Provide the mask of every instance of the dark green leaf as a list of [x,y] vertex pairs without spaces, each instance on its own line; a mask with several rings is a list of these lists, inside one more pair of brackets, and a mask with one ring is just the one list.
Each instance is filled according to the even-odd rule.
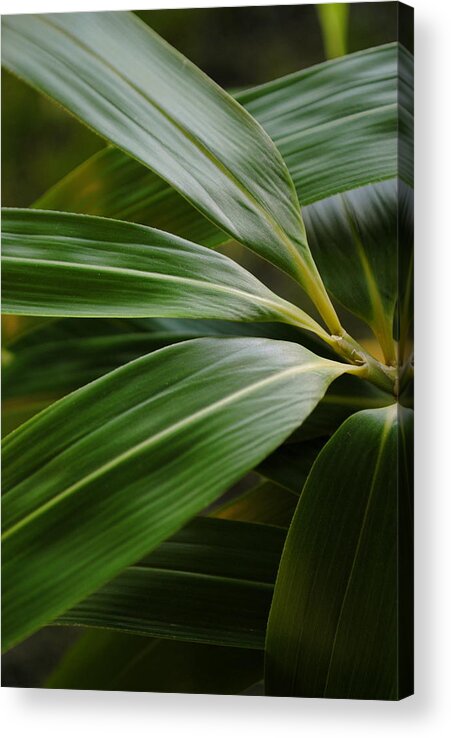
[[327,438],[321,438],[301,443],[289,443],[283,445],[270,455],[257,467],[256,471],[262,475],[294,493],[299,495],[313,463],[324,444]]
[[19,337],[5,346],[2,362],[2,433],[5,435],[59,398],[104,374],[148,352],[188,339],[205,336],[257,336],[298,342],[317,353],[333,359],[332,354],[323,343],[312,334],[308,334],[288,325],[267,323],[255,324],[221,321],[162,319],[45,319],[45,323]]
[[349,416],[363,409],[379,408],[388,406],[393,403],[393,395],[379,389],[367,382],[363,382],[358,378],[350,376],[343,376],[338,379],[329,389],[324,397],[303,424],[294,433],[287,441],[296,443],[331,435]]
[[261,651],[184,642],[152,639],[120,633],[94,630],[87,632],[68,652],[44,686],[56,689],[83,689],[117,691],[176,692],[220,694],[238,694],[261,678],[263,670],[263,657]]
[[8,648],[85,597],[156,546],[214,500],[279,445],[311,412],[333,380],[346,371],[360,370],[324,359],[295,344],[264,339],[204,338],[173,345],[129,363],[59,401],[10,435],[3,443],[3,563],[3,647]]
[[116,578],[56,619],[59,624],[92,626],[125,631],[134,634],[248,648],[263,648],[267,621],[274,583],[285,536],[281,528],[210,518],[200,518],[193,521],[139,563],[127,568]]
[[263,481],[248,491],[217,508],[211,514],[216,518],[266,524],[284,528],[288,528],[296,506],[297,498],[285,488],[269,481]]
[[281,562],[268,626],[266,649],[266,692],[275,695],[375,699],[398,699],[410,693],[411,663],[411,611],[410,604],[412,516],[409,470],[411,450],[412,412],[393,405],[386,409],[361,411],[345,422],[320,453],[307,480],[290,528]]

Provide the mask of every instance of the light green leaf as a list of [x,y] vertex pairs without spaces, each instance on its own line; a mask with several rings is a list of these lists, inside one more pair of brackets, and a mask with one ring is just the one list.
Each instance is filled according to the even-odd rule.
[[74,13],[8,17],[4,18],[2,56],[7,68],[47,94],[101,135],[165,179],[204,214],[228,233],[298,279],[326,313],[332,309],[310,253],[295,189],[283,159],[269,137],[258,124],[235,100],[131,13]]
[[11,434],[3,443],[3,585],[4,589],[3,644],[7,649],[85,597],[156,546],[214,500],[279,445],[311,412],[333,380],[348,370],[357,373],[361,370],[324,359],[295,344],[264,339],[204,338],[186,342],[160,350],[129,363],[59,401]]
[[411,482],[412,412],[393,405],[388,408],[358,412],[345,422],[320,453],[307,480],[289,531],[278,575],[268,626],[266,648],[266,690],[273,695],[366,699],[398,699],[411,693],[412,619],[411,599],[412,531]]
[[339,3],[331,3],[317,4],[316,7],[321,27],[326,56],[329,59],[342,56],[346,53],[349,10],[349,3],[341,2]]
[[326,335],[323,329],[305,313],[273,293],[248,272],[231,260],[206,248],[147,227],[108,219],[46,211],[5,209],[2,218],[3,308],[4,312],[27,315],[94,317],[135,317],[144,316],[202,318],[257,321],[278,320],[294,323]]
[[57,618],[58,624],[92,626],[117,630],[142,635],[248,648],[263,649],[267,621],[274,583],[286,533],[281,528],[210,518],[199,518],[194,520],[143,560],[126,569],[116,578]]
[[[260,122],[281,151],[294,182],[299,201],[305,205],[343,191],[398,176],[397,142],[398,138],[398,89],[402,90],[401,105],[410,106],[412,94],[412,56],[396,44],[389,44],[353,54],[337,61],[324,63],[237,94],[236,99]],[[145,223],[212,247],[224,242],[229,237],[203,217],[173,189],[157,176],[119,150],[108,146],[70,173],[36,202],[38,208],[71,211],[113,217]],[[401,108],[405,130],[412,118],[410,109]],[[410,183],[413,175],[406,164],[399,173]]]
[[176,641],[152,639],[115,632],[89,630],[64,656],[62,661],[44,685],[48,688],[61,689],[81,689],[119,691],[176,692],[211,694],[238,694],[261,678],[263,671],[263,657],[261,651]]

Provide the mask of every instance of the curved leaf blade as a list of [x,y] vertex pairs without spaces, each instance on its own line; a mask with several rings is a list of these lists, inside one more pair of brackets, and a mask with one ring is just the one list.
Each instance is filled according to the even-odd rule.
[[210,219],[236,239],[246,244],[305,284],[308,290],[317,292],[323,289],[309,250],[299,206],[293,184],[283,159],[269,137],[257,123],[235,100],[131,13],[108,12],[6,17],[4,22],[3,59],[8,68],[54,99],[108,140],[160,175]]
[[245,648],[262,649],[274,582],[286,532],[279,528],[211,518],[200,518],[194,520],[143,560],[124,570],[120,575],[58,618],[57,623],[64,625],[78,625],[112,629],[146,636],[175,639]]
[[286,324],[265,323],[253,324],[221,321],[166,319],[79,319],[68,318],[60,320],[48,319],[43,324],[6,344],[2,357],[2,434],[6,435],[35,414],[66,394],[130,361],[151,351],[189,339],[208,336],[237,336],[264,337],[297,342],[327,358],[334,358],[322,342],[313,336]]
[[89,216],[23,209],[4,209],[2,221],[3,312],[26,315],[92,317],[174,317],[256,321],[279,320],[293,322],[325,333],[308,315],[273,293],[248,272],[231,260],[206,248],[145,226]]
[[[395,178],[398,174],[397,147],[397,87],[403,90],[401,105],[408,105],[412,95],[412,55],[394,43],[352,54],[336,61],[324,63],[237,94],[236,98],[266,130],[282,153],[293,180],[300,203],[306,205],[337,193],[382,180]],[[42,196],[34,205],[39,208],[71,211],[118,218],[148,224],[211,247],[224,243],[228,236],[199,214],[188,202],[156,175],[116,148],[106,147],[70,173]],[[400,174],[411,184],[413,174],[404,166]],[[90,196],[95,186],[96,198]]]
[[310,413],[333,380],[344,372],[358,369],[317,357],[299,345],[262,339],[205,339],[189,341],[165,348],[125,365],[57,402],[11,434],[3,443],[3,584],[4,588],[3,643],[7,649],[118,574],[120,570],[146,554],[216,498],[278,446]]
[[343,698],[398,699],[410,692],[410,616],[407,600],[411,574],[410,544],[412,533],[410,481],[407,474],[411,449],[412,413],[393,405],[388,408],[358,412],[345,422],[321,452],[307,480],[289,531],[278,575],[268,626],[266,648],[266,688],[268,694]]
[[[51,320],[46,324],[26,333],[5,347],[2,371],[2,433],[5,435],[64,395],[148,352],[192,338],[210,336],[242,336],[270,338],[298,343],[326,358],[335,358],[313,334],[307,334],[287,325],[270,323],[252,324],[219,321],[162,319],[69,319]],[[382,407],[392,403],[392,396],[367,383],[349,375],[338,379],[322,400],[288,442],[305,441],[332,434],[341,423],[352,413],[365,408]],[[301,487],[296,481],[296,492]]]

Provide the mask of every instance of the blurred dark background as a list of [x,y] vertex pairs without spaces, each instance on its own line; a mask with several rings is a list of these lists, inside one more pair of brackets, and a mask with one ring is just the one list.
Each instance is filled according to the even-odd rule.
[[[234,89],[255,85],[324,61],[325,55],[322,33],[315,5],[280,6],[258,7],[141,11],[137,13],[141,18],[225,88]],[[2,204],[9,206],[28,206],[50,186],[104,145],[103,141],[58,107],[4,70],[2,76]],[[2,686],[38,687],[56,665],[65,649],[81,634],[77,629],[45,628],[2,658]],[[397,2],[351,4],[349,11],[347,50],[351,52],[397,40]],[[19,329],[19,320],[10,315],[5,330],[9,335]],[[247,252],[248,263],[255,258]]]

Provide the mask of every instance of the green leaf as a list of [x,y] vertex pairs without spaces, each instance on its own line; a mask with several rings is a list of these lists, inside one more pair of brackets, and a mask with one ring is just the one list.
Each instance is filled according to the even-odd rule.
[[[328,358],[334,357],[313,334],[306,334],[291,326],[280,324],[250,324],[219,321],[163,319],[89,319],[52,320],[8,344],[4,353],[3,374],[2,432],[6,434],[64,395],[147,352],[191,338],[205,336],[259,336],[296,342]],[[289,442],[304,441],[331,434],[350,414],[366,407],[382,407],[392,403],[392,396],[357,378],[345,376],[337,380]]]
[[264,460],[255,470],[262,475],[294,493],[299,495],[313,463],[327,439],[321,438],[300,443],[288,443],[281,446]]
[[307,314],[276,295],[235,262],[206,248],[147,227],[103,218],[36,210],[6,209],[2,217],[3,306],[4,312],[27,315],[92,317],[136,317],[143,316],[204,318],[257,321],[280,320],[310,327],[321,334],[326,334]]
[[[397,337],[399,339],[398,348],[399,363],[401,367],[410,364],[413,351],[413,329],[414,307],[413,303],[414,273],[414,194],[412,189],[400,182],[399,191],[399,215],[398,219],[399,229],[399,263],[398,294],[399,304],[396,329]],[[402,384],[402,371],[401,373],[401,386]]]
[[342,698],[397,699],[410,693],[411,665],[411,614],[410,605],[412,520],[410,472],[412,412],[393,405],[388,408],[358,412],[345,422],[320,453],[307,480],[289,531],[280,566],[268,626],[266,648],[266,688],[268,694]]
[[2,433],[5,435],[59,398],[104,374],[148,352],[188,339],[205,336],[258,336],[299,342],[307,348],[328,358],[334,358],[323,342],[314,336],[284,324],[251,324],[221,321],[164,319],[67,319],[44,319],[44,324],[20,336],[6,345],[2,359]]
[[328,289],[342,304],[369,324],[381,343],[387,361],[393,363],[396,359],[393,337],[393,326],[398,290],[398,252],[402,245],[397,243],[400,236],[398,225],[398,186],[396,179],[376,185],[369,186],[323,200],[307,208],[305,214],[306,224],[312,249]]
[[[398,133],[397,90],[402,90],[401,105],[408,106],[412,96],[412,56],[396,44],[389,44],[353,54],[333,62],[327,62],[237,94],[236,98],[265,128],[282,153],[294,182],[299,200],[303,206],[340,192],[381,180],[396,178],[398,174],[397,147]],[[229,237],[207,220],[160,178],[115,148],[107,147],[93,156],[55,185],[36,202],[36,207],[101,215],[145,223],[212,247],[222,244]],[[404,166],[401,174],[411,183],[412,173]],[[411,111],[406,110],[407,124],[411,119]]]
[[[83,332],[69,330],[77,321],[55,321],[53,325],[33,331],[33,338],[29,335],[14,343],[8,349],[3,371],[3,398],[5,403],[16,400],[33,402],[46,397],[56,399],[110,371],[140,356],[195,336],[166,331],[139,331],[128,321],[109,323],[108,319],[81,320]],[[60,323],[64,323],[65,332]]]
[[4,590],[3,643],[7,649],[85,597],[156,546],[214,500],[279,445],[311,412],[333,380],[346,371],[359,373],[359,369],[320,358],[300,346],[266,339],[235,338],[204,338],[167,347],[129,363],[59,401],[12,433],[3,443],[3,586]]
[[350,376],[343,376],[338,379],[329,389],[324,397],[307,419],[293,434],[287,442],[297,443],[332,435],[337,428],[351,415],[363,409],[372,409],[385,407],[393,404],[393,395],[383,391],[368,382],[363,382],[358,378]]
[[235,100],[131,13],[110,12],[23,16],[8,16],[4,21],[2,55],[7,68],[47,94],[101,135],[165,179],[205,215],[234,238],[244,243],[300,281],[312,297],[322,301],[327,309],[332,309],[310,253],[295,189],[283,159],[269,137],[258,124]]
[[212,517],[228,520],[244,521],[288,528],[295,509],[297,500],[295,496],[285,488],[273,482],[262,481],[245,493],[220,506],[211,513]]
[[327,3],[316,5],[316,8],[320,23],[326,55],[329,60],[346,54],[349,11],[349,3],[341,2],[339,3]]
[[200,518],[194,520],[143,560],[126,569],[116,578],[57,618],[58,624],[92,626],[129,632],[134,634],[248,648],[263,648],[267,621],[274,583],[286,533],[281,528],[210,518]]
[[261,678],[263,671],[263,659],[261,651],[175,641],[152,639],[115,632],[89,630],[66,654],[44,686],[56,689],[80,689],[120,691],[173,692],[219,694],[238,694]]

